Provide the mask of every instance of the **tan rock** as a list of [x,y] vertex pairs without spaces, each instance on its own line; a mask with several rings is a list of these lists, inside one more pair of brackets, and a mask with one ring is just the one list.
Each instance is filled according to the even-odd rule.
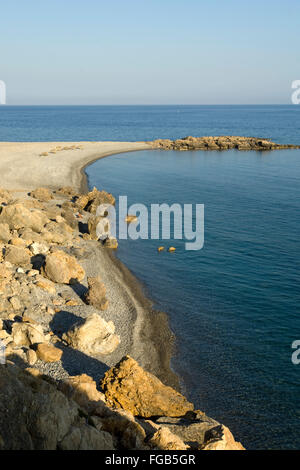
[[88,291],[84,298],[87,304],[91,305],[100,310],[106,310],[108,307],[108,301],[106,297],[106,290],[105,286],[101,281],[100,277],[88,277],[87,282],[88,280]]
[[12,199],[12,196],[10,192],[2,188],[0,188],[0,204],[5,204],[9,203]]
[[0,223],[7,223],[11,230],[18,230],[24,228],[29,228],[36,232],[40,233],[45,225],[49,220],[40,210],[27,208],[25,203],[15,202],[3,207],[2,211],[0,215]]
[[152,449],[159,450],[173,450],[171,451],[180,450],[186,450],[191,448],[183,442],[179,437],[172,433],[169,429],[165,427],[161,427],[156,431],[151,439],[147,443]]
[[104,245],[107,248],[116,250],[118,247],[118,243],[117,239],[113,237],[110,237],[106,239]]
[[5,330],[2,330],[1,328],[0,333],[0,340],[2,340],[10,337],[9,333]]
[[50,344],[42,343],[41,343],[37,345],[36,353],[38,358],[45,362],[46,362],[50,363],[59,361],[62,357],[63,351]]
[[26,245],[26,241],[24,239],[16,237],[12,238],[11,237],[10,244],[11,245],[19,247],[25,247]]
[[8,243],[11,238],[11,233],[9,227],[10,226],[6,223],[0,223],[0,241],[6,243]]
[[121,448],[143,450],[149,450],[149,447],[146,447],[145,442],[146,435],[145,431],[138,420],[129,412],[121,409],[114,409],[110,408],[103,402],[98,402],[98,406],[94,411],[91,419],[96,428],[108,432],[113,435],[115,439],[117,439]]
[[6,279],[10,280],[12,277],[12,270],[8,267],[8,263],[1,263],[0,266],[0,279]]
[[143,370],[133,358],[126,356],[114,367],[107,372],[102,382],[102,386],[107,402],[111,406],[115,406],[129,411],[134,415],[148,418],[154,416],[183,416],[188,411],[193,409],[192,403],[189,403],[185,397],[170,387],[164,385],[160,380],[150,373]]
[[5,260],[13,264],[18,266],[22,266],[29,265],[31,262],[31,254],[29,250],[25,248],[17,246],[10,245],[6,248],[5,255]]
[[12,327],[12,338],[14,342],[17,346],[30,346],[39,343],[46,342],[42,326],[37,324],[37,325],[26,323],[14,323]]
[[235,441],[234,437],[230,431],[227,427],[223,425],[219,425],[208,432],[206,436],[206,442],[201,450],[223,450],[221,451],[228,450],[236,450],[240,451],[245,449],[240,442]]
[[39,201],[46,202],[50,201],[53,197],[52,192],[47,188],[45,188],[41,187],[36,189],[30,193],[30,196],[39,200]]
[[127,215],[125,219],[125,220],[128,224],[133,223],[139,222],[138,221],[138,217],[135,215]]
[[56,293],[56,289],[55,284],[51,281],[41,276],[36,276],[37,281],[35,285],[40,288],[46,291],[51,294],[55,294]]
[[63,335],[63,339],[71,346],[75,349],[77,349],[89,355],[94,356],[111,354],[116,349],[120,342],[119,336],[114,334],[115,332],[115,327],[112,321],[107,322],[97,314],[91,314],[83,321],[81,321],[73,326],[68,332]]
[[48,253],[49,251],[49,246],[48,246],[45,244],[40,243],[36,242],[33,242],[30,246],[30,251],[31,251],[33,255],[43,254],[44,255]]
[[89,376],[85,374],[76,376],[70,377],[60,385],[60,389],[67,397],[72,399],[82,407],[86,409],[90,413],[94,410],[97,405],[98,401],[105,401],[105,397],[104,394],[98,391],[96,386],[96,382]]
[[75,258],[67,254],[62,251],[56,251],[47,255],[46,258],[44,270],[45,274],[50,280],[54,282],[68,284],[73,281],[82,281],[85,276],[85,271],[79,264]]
[[99,206],[103,204],[115,205],[115,198],[111,194],[104,191],[100,191],[95,188],[92,191],[85,195],[81,196],[77,199],[75,203],[77,207],[83,210],[89,211],[90,213],[95,214]]
[[14,310],[18,310],[17,311],[22,309],[22,305],[19,298],[20,297],[14,296],[10,298],[9,301],[11,305]]
[[26,355],[27,361],[30,366],[33,366],[37,361],[37,355],[35,351],[31,349],[29,349],[26,353]]

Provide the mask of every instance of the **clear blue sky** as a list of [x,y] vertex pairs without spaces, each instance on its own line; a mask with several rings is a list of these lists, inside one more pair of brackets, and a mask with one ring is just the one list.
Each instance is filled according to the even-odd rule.
[[0,55],[0,79],[6,82],[8,104],[233,104],[248,104],[290,103],[292,81],[300,78],[300,0],[84,0],[10,0],[1,2]]

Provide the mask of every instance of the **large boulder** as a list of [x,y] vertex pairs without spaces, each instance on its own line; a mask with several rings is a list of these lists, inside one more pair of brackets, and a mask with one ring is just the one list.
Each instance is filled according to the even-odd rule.
[[182,416],[194,408],[192,403],[188,402],[186,398],[170,387],[164,385],[160,380],[150,373],[143,370],[133,358],[126,356],[114,367],[107,372],[102,382],[102,387],[107,401],[110,406],[115,406],[130,411],[133,415],[142,417],[165,416],[175,417]]
[[59,250],[54,252],[47,255],[45,261],[44,272],[47,278],[54,282],[58,283],[67,284],[71,283],[75,281],[82,281],[85,276],[85,272],[81,265],[77,261],[74,257],[69,255],[62,251]]
[[4,223],[8,224],[10,229],[14,230],[18,230],[24,228],[29,228],[36,232],[40,233],[45,225],[49,220],[45,214],[41,211],[37,209],[31,209],[27,207],[24,203],[16,202],[3,207],[2,211],[0,215],[0,223]]
[[84,298],[87,304],[91,305],[100,310],[106,310],[108,306],[108,301],[106,297],[106,290],[105,286],[101,281],[100,276],[96,277],[88,277],[88,290]]
[[120,337],[114,334],[115,332],[115,327],[112,321],[107,322],[96,313],[90,315],[84,320],[82,320],[75,324],[68,332],[63,335],[63,339],[73,348],[83,352],[88,355],[96,357],[99,355],[104,355],[111,354],[118,346],[120,342]]

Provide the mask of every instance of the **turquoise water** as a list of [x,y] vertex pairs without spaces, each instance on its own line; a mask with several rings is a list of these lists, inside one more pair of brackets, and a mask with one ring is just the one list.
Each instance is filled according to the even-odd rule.
[[[88,172],[90,183],[119,195],[128,195],[130,203],[205,203],[205,246],[200,252],[186,252],[183,241],[172,242],[177,248],[176,254],[156,253],[157,241],[121,241],[118,255],[144,283],[147,290],[158,306],[169,313],[171,325],[177,337],[177,351],[172,365],[182,378],[183,387],[197,406],[227,425],[247,448],[300,448],[298,427],[300,414],[299,381],[300,367],[291,363],[291,342],[300,338],[299,292],[300,170],[300,150],[269,153],[207,152],[141,152],[109,157],[90,166]],[[300,106],[51,106],[17,107],[0,106],[0,141],[151,140],[155,138],[230,134],[270,138],[281,143],[300,144]]]
[[176,254],[156,253],[157,246],[167,242],[154,240],[120,241],[118,255],[145,284],[147,291],[159,307],[169,313],[171,326],[177,337],[177,352],[171,364],[182,379],[184,389],[199,408],[227,425],[247,448],[299,448],[300,442],[298,429],[300,414],[299,385],[300,367],[291,363],[291,343],[300,337],[299,242],[300,220],[300,150],[267,153],[230,151],[224,152],[182,152],[144,151],[113,156],[90,165],[87,172],[90,184],[111,191],[115,196],[127,194],[129,204],[140,202],[148,206],[152,203],[205,203],[205,246],[199,252],[185,251],[184,241],[176,240],[170,243],[178,248]]

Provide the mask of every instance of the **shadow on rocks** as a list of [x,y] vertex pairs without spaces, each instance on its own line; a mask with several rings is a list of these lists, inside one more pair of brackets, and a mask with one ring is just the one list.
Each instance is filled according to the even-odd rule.
[[81,298],[83,298],[86,293],[88,290],[88,288],[79,282],[75,279],[71,279],[69,285],[71,288],[75,293],[75,294]]
[[96,359],[70,347],[65,346],[60,344],[55,344],[55,346],[63,351],[61,361],[63,369],[71,376],[75,376],[83,374],[86,374],[91,377],[96,381],[97,385],[99,384],[99,380],[105,373],[110,368],[106,364]]

